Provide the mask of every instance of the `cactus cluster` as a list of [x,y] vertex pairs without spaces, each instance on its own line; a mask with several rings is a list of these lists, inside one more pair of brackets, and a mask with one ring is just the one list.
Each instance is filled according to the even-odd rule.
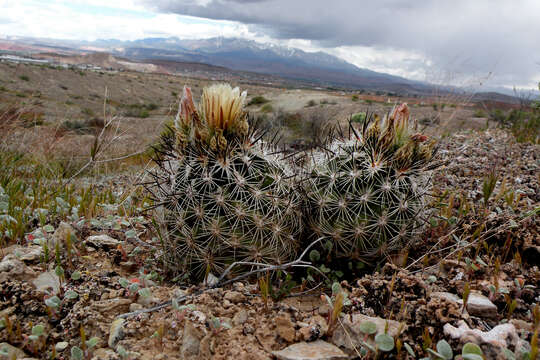
[[407,105],[403,104],[395,108],[390,115],[383,118],[376,116],[369,116],[357,132],[351,125],[352,136],[345,140],[336,140],[324,153],[312,157],[311,166],[306,187],[308,204],[306,218],[311,240],[322,238],[323,249],[327,250],[327,256],[331,258],[345,258],[369,262],[403,245],[413,237],[419,225],[420,214],[425,210],[424,197],[426,190],[427,173],[430,168],[435,151],[435,142],[420,134],[414,134]]
[[245,92],[240,94],[239,89],[220,84],[203,89],[199,109],[195,107],[190,89],[185,87],[173,128],[164,134],[155,160],[159,165],[158,170],[152,173],[154,178],[150,187],[156,202],[163,210],[162,219],[166,233],[163,237],[164,254],[169,270],[188,275],[191,280],[200,279],[210,273],[219,274],[230,264],[237,261],[252,262],[281,263],[294,257],[299,246],[299,235],[301,230],[300,197],[292,189],[286,170],[261,140],[256,128],[251,126],[244,110]]
[[192,281],[202,278],[209,273],[219,274],[232,262],[282,263],[293,259],[302,248],[321,238],[320,247],[330,261],[342,258],[370,261],[402,245],[414,236],[418,227],[420,214],[425,210],[424,199],[427,178],[435,151],[435,143],[423,135],[414,134],[406,103],[397,107],[387,117],[368,116],[361,129],[354,130],[352,139],[334,141],[328,150],[315,155],[298,171],[291,171],[284,162],[272,155],[244,110],[245,94],[227,85],[215,85],[203,90],[199,107],[195,107],[190,89],[185,87],[174,124],[163,136],[160,146],[156,148],[158,169],[152,172],[153,179],[148,187],[154,196],[156,206],[161,209],[162,237],[167,270],[184,274]]

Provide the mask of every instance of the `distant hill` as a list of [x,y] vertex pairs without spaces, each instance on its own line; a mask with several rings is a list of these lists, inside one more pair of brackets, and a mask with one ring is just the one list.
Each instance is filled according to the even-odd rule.
[[[119,65],[127,69],[143,71],[162,71],[198,73],[213,77],[226,78],[220,75],[227,73],[244,78],[251,78],[255,81],[271,81],[273,76],[314,86],[333,87],[388,92],[403,95],[429,96],[436,94],[465,93],[464,90],[421,82],[360,68],[342,59],[324,52],[308,52],[295,48],[259,43],[254,41],[236,38],[216,38],[192,40],[187,40],[171,37],[169,38],[149,38],[131,41],[113,39],[89,41],[23,38],[11,38],[6,41],[0,41],[0,49],[15,48],[19,51],[25,50],[29,52],[51,51],[70,56],[70,61],[84,61],[105,67]],[[515,103],[519,101],[516,97],[502,94],[498,92],[474,93],[473,101],[493,101],[509,103]],[[81,52],[89,57],[80,58]],[[93,58],[91,54],[100,54]]]

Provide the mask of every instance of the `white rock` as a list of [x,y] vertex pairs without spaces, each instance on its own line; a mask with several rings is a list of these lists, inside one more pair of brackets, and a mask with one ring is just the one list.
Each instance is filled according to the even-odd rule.
[[478,329],[470,329],[466,323],[462,320],[459,320],[457,328],[449,324],[445,324],[443,328],[444,334],[454,339],[459,339],[459,342],[463,344],[468,342],[472,342],[482,347],[486,358],[497,358],[497,355],[501,353],[504,348],[511,348],[520,349],[523,347],[524,343],[519,336],[514,325],[509,323],[498,325],[489,331],[488,332],[484,332]]
[[350,357],[337,347],[322,340],[318,340],[313,342],[303,342],[291,345],[284,349],[279,351],[273,351],[272,354],[281,360],[330,360],[347,359]]
[[5,282],[9,280],[17,280],[28,281],[36,275],[34,271],[26,265],[19,259],[13,254],[9,254],[4,257],[0,263],[0,282]]
[[99,248],[116,248],[121,242],[105,234],[90,236],[86,239],[85,244],[93,246]]
[[[481,317],[497,317],[497,309],[496,305],[491,302],[488,298],[479,293],[471,292],[468,299],[467,304],[467,312],[471,315]],[[453,302],[461,306],[463,305],[463,300],[456,295],[451,293],[445,292],[433,292],[430,297],[436,297],[443,298],[451,302]]]
[[58,294],[60,291],[60,281],[58,277],[54,271],[49,271],[42,273],[36,278],[32,282],[38,292],[46,293],[47,292],[51,292],[54,294]]

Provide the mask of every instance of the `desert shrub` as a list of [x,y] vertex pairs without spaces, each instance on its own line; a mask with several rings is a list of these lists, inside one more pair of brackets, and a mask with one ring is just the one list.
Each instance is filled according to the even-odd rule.
[[261,105],[269,102],[269,100],[262,96],[255,96],[249,101],[247,105],[249,106],[252,105]]
[[523,142],[540,143],[540,111],[534,111],[512,110],[508,115],[506,120],[502,126],[509,128],[515,137],[517,142]]
[[359,99],[358,95],[352,95],[351,101],[352,100],[354,102],[358,101]]
[[266,104],[262,106],[260,110],[261,112],[268,113],[273,111],[273,108],[271,104]]
[[359,112],[361,113],[356,113],[352,115],[350,121],[354,123],[364,123],[364,122],[366,118],[366,113],[364,112]]
[[309,100],[306,105],[305,107],[312,107],[318,104],[314,101],[316,100]]
[[28,76],[26,75],[23,75],[19,76],[20,79],[24,81],[28,81],[30,80]]
[[486,117],[486,113],[481,109],[477,109],[474,113],[473,116],[477,118],[482,118]]

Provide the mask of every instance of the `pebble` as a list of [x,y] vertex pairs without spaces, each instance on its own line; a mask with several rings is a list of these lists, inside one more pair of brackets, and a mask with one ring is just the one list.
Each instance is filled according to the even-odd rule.
[[235,313],[232,321],[235,326],[243,325],[247,320],[248,318],[248,314],[246,310],[244,309],[243,309]]
[[279,351],[273,351],[272,354],[281,360],[330,360],[347,359],[350,357],[337,347],[322,340],[318,340],[313,342],[302,342],[291,345],[284,349]]

